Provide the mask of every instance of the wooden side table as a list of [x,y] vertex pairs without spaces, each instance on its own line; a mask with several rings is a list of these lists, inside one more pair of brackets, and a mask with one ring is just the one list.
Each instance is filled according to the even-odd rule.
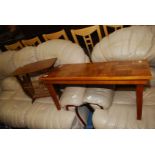
[[136,86],[137,106],[137,120],[141,120],[142,113],[143,91],[144,85],[148,83],[151,78],[151,74],[149,65],[147,61],[145,60],[140,60],[138,61],[118,61],[104,62],[94,63],[72,64],[67,64],[56,68],[46,76],[40,78],[44,83],[48,89],[53,99],[58,110],[62,109],[61,108],[56,92],[53,86],[55,84],[86,84],[95,84],[101,85],[105,84],[109,85],[113,84],[122,85],[134,85]]
[[38,98],[50,96],[48,91],[46,87],[45,87],[41,81],[37,80],[32,82],[31,79],[32,76],[41,74],[46,73],[47,73],[51,70],[57,59],[58,58],[51,58],[53,59],[48,59],[40,61],[25,65],[26,66],[21,67],[14,71],[12,75],[16,77],[21,85],[24,91],[28,96],[32,98],[32,104],[36,98]]

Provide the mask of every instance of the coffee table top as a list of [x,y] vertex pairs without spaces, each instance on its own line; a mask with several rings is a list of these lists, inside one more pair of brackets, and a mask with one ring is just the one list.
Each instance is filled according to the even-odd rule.
[[76,80],[74,81],[79,80],[147,80],[151,79],[151,74],[148,62],[146,61],[148,60],[141,60],[137,61],[117,61],[103,62],[93,63],[73,64],[67,64],[59,66],[55,68],[47,75],[44,76],[39,79],[47,81],[61,80]]
[[53,59],[48,59],[40,61],[35,62],[30,64],[24,65],[24,66],[19,68],[14,71],[16,72],[13,72],[13,74],[14,76],[19,75],[21,75],[29,73],[34,73],[38,71],[43,71],[41,70],[47,69],[53,66],[57,59],[58,58],[51,58]]

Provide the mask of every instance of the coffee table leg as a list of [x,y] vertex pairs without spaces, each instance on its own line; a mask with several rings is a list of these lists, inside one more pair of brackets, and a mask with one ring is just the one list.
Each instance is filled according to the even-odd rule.
[[46,86],[52,98],[53,99],[56,106],[58,110],[61,110],[61,108],[58,97],[57,98],[57,94],[53,86],[53,85],[46,84]]
[[136,86],[136,91],[137,105],[137,120],[141,120],[142,115],[142,111],[143,97],[143,91],[144,85],[140,85],[142,84]]

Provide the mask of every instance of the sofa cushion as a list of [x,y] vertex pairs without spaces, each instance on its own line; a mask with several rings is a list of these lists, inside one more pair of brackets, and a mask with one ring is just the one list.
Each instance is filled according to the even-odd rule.
[[101,108],[105,109],[109,108],[112,103],[113,98],[113,94],[114,94],[113,90],[104,88],[87,88],[83,99],[83,102],[90,103],[91,105],[94,109],[99,108],[103,107]]
[[56,108],[55,105],[54,105],[50,103],[40,103],[38,102],[33,104],[31,109],[28,112],[25,118],[26,119],[26,123],[29,129],[30,128],[46,128],[44,129],[51,128],[63,128],[61,129],[67,128],[71,128],[72,126],[73,121],[75,117],[75,113],[70,111],[66,111],[62,109],[59,112]]
[[17,93],[14,91],[2,91],[0,94],[0,100],[12,100],[13,96]]
[[144,91],[143,96],[143,104],[146,105],[155,105],[155,87],[150,87],[152,88],[148,88]]
[[62,107],[66,107],[64,106],[69,105],[79,106],[83,104],[83,99],[86,89],[85,87],[66,87],[64,90],[62,95],[60,99],[60,103]]
[[92,117],[94,127],[96,128],[117,129],[117,128],[122,129],[148,129],[146,128],[151,129],[155,128],[155,106],[148,106],[144,105],[143,107],[142,120],[137,120],[136,117],[136,105],[123,105],[119,104],[121,105],[114,105],[112,106],[107,110],[96,109],[93,115],[93,119]]
[[33,102],[36,103],[45,103],[54,104],[54,102],[52,98],[53,97],[44,97],[42,98],[38,98]]
[[26,47],[25,47],[18,51],[14,53],[13,58],[13,62],[16,68],[16,69],[27,64],[29,64],[37,61],[36,56],[36,47],[28,46]]
[[[132,105],[136,105],[136,92],[134,91],[115,91],[115,93],[113,99],[113,104],[123,104]],[[144,89],[143,94],[143,105],[155,105],[155,87],[150,87],[152,88],[148,88]]]
[[[152,40],[151,46],[148,53],[146,57],[149,61],[151,66],[154,67],[155,67],[155,38],[154,36]],[[155,36],[155,33],[153,33],[154,35]]]
[[58,58],[56,64],[56,65],[65,64],[80,63],[89,62],[88,58],[85,54],[82,48],[78,45],[71,42],[71,41],[59,39],[53,39],[55,40],[50,40],[38,45],[37,48],[36,57],[37,55],[37,60],[40,60],[52,58]]
[[113,99],[113,104],[130,104],[128,105],[132,104],[136,104],[136,92],[135,91],[131,91],[119,90],[121,91],[117,90],[119,91],[115,91]]
[[23,88],[21,86],[15,77],[8,77],[4,79],[1,81],[1,89],[4,90],[9,90],[7,91],[12,90],[20,90]]
[[151,71],[152,77],[150,81],[150,85],[153,86],[155,86],[155,68],[153,67],[151,67]]
[[28,111],[31,107],[32,106],[31,102],[29,102],[11,100],[7,102],[2,105],[0,109],[0,118],[1,122],[2,122],[9,126],[17,128],[25,128],[26,126],[25,121],[25,117]]
[[20,90],[16,91],[16,92],[12,99],[15,100],[23,101],[27,101],[32,103],[32,99],[22,90]]
[[103,38],[98,44],[96,44],[92,52],[92,60],[95,62],[111,61],[116,60],[118,61],[131,60],[148,59],[152,65],[153,62],[155,65],[155,50],[151,49],[152,47],[155,43],[154,35],[148,26],[132,26],[130,27],[121,29],[116,31],[108,36]]
[[0,80],[8,76],[15,70],[15,66],[13,62],[13,56],[15,52],[16,51],[6,51],[8,52],[4,52],[0,53]]

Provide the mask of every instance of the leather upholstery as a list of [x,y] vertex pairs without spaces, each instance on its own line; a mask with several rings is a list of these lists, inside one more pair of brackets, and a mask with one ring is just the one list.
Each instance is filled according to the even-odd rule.
[[[62,40],[52,40],[41,44],[36,47],[26,47],[18,51],[8,51],[0,54],[0,113],[0,122],[12,127],[19,128],[83,128],[84,126],[80,122],[74,111],[66,111],[65,109],[59,110],[61,111],[56,110],[55,106],[51,98],[46,98],[36,99],[32,105],[32,101],[23,91],[15,78],[9,76],[15,69],[21,66],[34,62],[45,59],[56,57],[58,60],[56,65],[68,63],[80,63],[89,62],[88,57],[84,53],[83,49],[78,45],[75,44],[70,41]],[[88,113],[85,109],[82,113]],[[87,116],[85,114],[84,119],[87,119]]]
[[102,61],[121,60],[119,61],[132,60],[146,59],[149,61],[151,68],[151,72],[153,77],[150,82],[150,86],[144,89],[143,98],[143,105],[142,120],[136,120],[136,98],[135,91],[130,91],[120,90],[114,92],[113,100],[112,104],[109,109],[101,110],[103,109],[96,109],[93,115],[93,123],[95,128],[155,128],[155,86],[154,82],[155,80],[155,73],[154,75],[155,70],[154,66],[155,66],[155,27],[145,26],[133,26],[131,27],[122,29],[110,34],[109,36],[102,39],[94,48],[92,54],[92,60],[95,62]]
[[154,39],[154,35],[148,26],[131,26],[131,27],[118,30],[113,33],[112,33],[107,37],[103,38],[94,48],[92,52],[92,60],[95,62],[103,61],[120,60],[122,61],[127,60],[131,60],[148,59],[152,66],[153,65],[155,64],[155,58],[154,45],[155,41]]
[[136,105],[131,105],[133,104],[128,105],[122,104],[124,105],[118,104],[120,105],[114,105],[110,108],[107,110],[96,109],[95,113],[93,115],[93,124],[95,128],[104,128],[109,129],[113,128],[114,129],[118,128],[123,129],[133,129],[131,128],[138,129],[150,129],[155,128],[155,106],[148,106],[144,105],[143,107],[143,111],[142,120],[137,120],[136,117]]
[[87,88],[84,96],[83,101],[85,103],[89,103],[93,109],[101,108],[106,109],[107,109],[111,106],[113,98],[113,94],[114,94],[113,90],[104,88]]
[[79,106],[83,104],[83,99],[86,89],[85,87],[68,87],[64,89],[64,93],[62,95],[60,99],[60,103],[62,107],[66,107],[64,106],[69,105]]
[[[79,63],[89,62],[89,61],[88,57],[84,54],[83,49],[78,45],[69,41],[58,39],[53,39],[55,40],[50,40],[38,45],[39,46],[35,49],[37,50],[36,53],[37,60],[41,60],[51,58],[58,58],[56,65],[66,64]],[[52,53],[51,51],[52,48]]]
[[13,55],[15,51],[7,51],[9,52],[1,53],[0,54],[0,80],[3,79],[7,76],[9,76],[9,74],[15,70],[15,67],[12,60],[13,60]]

